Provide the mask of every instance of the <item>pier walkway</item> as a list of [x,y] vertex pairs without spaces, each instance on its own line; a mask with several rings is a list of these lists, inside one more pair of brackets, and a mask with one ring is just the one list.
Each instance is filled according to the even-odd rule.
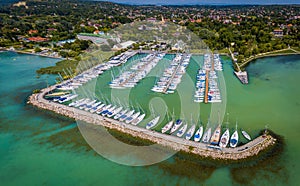
[[169,89],[170,86],[172,81],[173,81],[174,78],[178,70],[178,69],[181,65],[184,60],[184,58],[183,56],[180,60],[180,61],[177,66],[168,82],[166,86],[163,90],[163,91],[161,92],[166,94],[168,89]]
[[136,71],[127,78],[126,79],[126,80],[120,84],[121,87],[125,87],[123,86],[126,85],[130,80],[136,76],[137,76],[137,74],[144,70],[146,66],[147,66],[151,63],[152,63],[155,57],[156,56],[152,56],[149,60],[142,65],[141,69],[136,70]]
[[209,84],[209,80],[208,75],[209,77],[209,72],[210,71],[206,70],[205,85],[205,91],[204,102],[207,103],[208,103],[208,96]]
[[246,84],[248,84],[248,78],[247,71],[241,71],[241,69],[238,63],[237,64],[237,59],[235,58],[233,53],[232,52],[230,48],[229,49],[231,56],[231,57],[238,69],[238,72],[234,71],[234,73],[241,82],[241,83]]

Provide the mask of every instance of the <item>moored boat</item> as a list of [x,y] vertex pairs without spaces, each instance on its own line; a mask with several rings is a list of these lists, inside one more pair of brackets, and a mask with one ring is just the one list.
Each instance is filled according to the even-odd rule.
[[205,132],[203,137],[202,140],[203,143],[208,143],[210,139],[211,135],[211,128],[209,128],[209,130],[208,128],[206,132]]
[[150,129],[157,125],[158,122],[160,118],[160,116],[158,116],[152,120],[148,123],[147,122],[146,129]]
[[108,117],[111,117],[120,112],[123,108],[124,107],[119,107],[114,110],[108,113],[107,114]]
[[135,111],[133,110],[130,111],[122,115],[119,119],[121,122],[123,121],[128,117],[129,117],[133,115]]
[[84,99],[84,100],[79,102],[74,105],[74,107],[78,107],[82,105],[83,104],[85,104],[89,102],[90,100],[91,99],[88,98]]
[[194,141],[199,142],[203,134],[203,127],[202,124],[196,132],[194,136]]
[[182,124],[183,123],[181,119],[177,119],[172,128],[170,133],[174,133]]
[[185,136],[185,139],[190,140],[194,134],[196,126],[195,124],[193,125],[191,126],[193,127],[190,127]]
[[94,108],[95,108],[101,104],[101,102],[97,102],[97,100],[94,104],[90,105],[89,105],[83,110],[88,111],[89,111]]
[[241,130],[242,133],[245,138],[250,141],[251,139],[250,135],[245,131],[243,130]]
[[128,109],[126,109],[120,112],[114,116],[114,119],[119,119],[121,116],[127,112],[128,112]]
[[140,112],[138,112],[134,114],[133,115],[128,117],[125,119],[125,123],[128,123],[126,124],[130,123],[140,115]]
[[229,129],[226,129],[224,133],[222,135],[220,140],[219,145],[221,148],[225,148],[228,144],[230,138],[230,134]]
[[84,98],[79,100],[78,100],[70,103],[68,106],[72,107],[79,103],[83,102],[85,99]]
[[112,111],[117,107],[115,106],[112,107],[102,111],[101,114],[103,116],[105,116],[110,112]]
[[132,125],[136,125],[140,123],[144,118],[146,115],[147,114],[143,114],[139,116],[131,122]]
[[168,122],[161,130],[162,133],[166,133],[167,132],[172,128],[174,121],[172,120]]
[[230,147],[236,147],[238,143],[238,132],[236,129],[235,131],[232,135],[230,139]]
[[100,114],[104,111],[110,108],[111,108],[112,105],[110,104],[111,105],[107,105],[99,109],[98,109],[96,113],[99,114]]
[[105,104],[103,102],[101,105],[97,107],[96,111],[95,111],[97,114],[100,113],[105,106]]
[[238,137],[239,139],[237,128],[237,122],[236,124],[236,128],[234,132],[231,136],[230,141],[230,147],[234,147],[233,148],[237,146],[238,142]]
[[221,131],[221,127],[222,126],[218,125],[214,132],[213,133],[213,134],[210,141],[211,145],[218,145],[220,139]]
[[94,112],[95,112],[99,105],[100,107],[101,103],[102,102],[97,102],[94,104],[88,109],[85,111]]
[[178,131],[176,134],[177,137],[182,137],[185,132],[187,129],[187,124],[184,124]]

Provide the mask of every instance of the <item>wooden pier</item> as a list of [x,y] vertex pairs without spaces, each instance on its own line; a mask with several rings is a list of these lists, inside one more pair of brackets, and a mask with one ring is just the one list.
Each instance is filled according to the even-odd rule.
[[205,97],[204,102],[207,103],[208,103],[208,97],[209,83],[209,77],[208,79],[209,74],[209,70],[206,70],[205,85],[205,95],[204,99]]

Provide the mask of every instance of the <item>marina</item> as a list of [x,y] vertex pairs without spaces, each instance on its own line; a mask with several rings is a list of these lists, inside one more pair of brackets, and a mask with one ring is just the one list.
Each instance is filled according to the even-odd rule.
[[[121,125],[123,131],[126,127],[131,133],[134,131],[151,131],[151,134],[157,134],[162,140],[166,138],[168,142],[191,145],[195,148],[212,151],[219,150],[223,152],[242,152],[235,134],[229,140],[230,131],[227,129],[223,134],[220,123],[215,129],[208,121],[206,128],[201,124],[197,127],[192,118],[190,122],[187,122],[184,117],[181,117],[173,113],[172,119],[163,118],[152,108],[150,117],[148,111],[143,111],[142,107],[136,105],[128,106],[124,105],[121,101],[113,101],[106,98],[102,95],[99,99],[89,97],[85,97],[80,93],[81,87],[87,84],[95,78],[100,77],[103,73],[111,68],[116,68],[108,64],[101,64],[76,76],[70,80],[59,85],[52,86],[50,90],[45,90],[41,99],[45,99],[50,104],[59,104],[54,107],[57,108],[62,107],[67,109],[64,113],[69,112],[67,108],[73,108],[72,112],[90,115],[89,117],[93,118],[93,123],[98,120],[101,124],[107,122],[116,126],[111,127],[118,130]],[[221,101],[219,88],[218,90],[217,74],[215,70],[222,72],[223,68],[217,54],[212,55],[206,54],[205,53],[203,67],[197,71],[197,87],[203,96],[203,79],[205,79],[205,91],[204,99],[213,104]],[[112,78],[112,83],[108,83],[110,88],[114,88],[121,89],[130,87],[132,88],[150,72],[166,54],[148,54],[140,60],[135,60],[137,64],[129,64],[131,71],[124,71],[117,79]],[[163,75],[155,85],[163,88],[161,93],[172,93],[169,91],[175,91],[183,76],[190,61],[191,54],[177,54],[172,60],[169,67],[163,71]],[[72,90],[72,93],[67,93],[56,95],[55,98],[48,98],[56,91],[69,91]],[[248,140],[246,133],[242,131],[242,133]],[[143,76],[138,75],[142,70]],[[152,137],[150,141],[156,141]],[[248,144],[254,141],[250,139]],[[123,80],[119,79],[123,76]],[[119,64],[115,61],[114,64]],[[65,90],[60,89],[64,87]]]
[[[201,185],[299,185],[300,153],[298,134],[300,130],[300,103],[299,99],[300,59],[300,9],[298,1],[217,2],[183,1],[108,1],[27,1],[8,0],[1,2],[0,54],[1,88],[0,141],[1,185]],[[182,57],[186,56],[190,59],[180,64]],[[226,113],[230,113],[230,120],[226,118]]]
[[[46,81],[43,77],[36,79],[34,70],[44,66],[55,64],[56,60],[51,64],[47,63],[47,58],[10,53],[11,58],[4,67],[6,58],[4,51],[1,56],[2,64],[1,69],[7,69],[2,73],[7,79],[3,80],[2,93],[2,103],[8,106],[3,107],[2,134],[3,160],[10,159],[10,161],[3,161],[3,167],[11,167],[11,169],[3,169],[2,174],[6,177],[15,176],[20,164],[26,166],[28,176],[21,181],[32,185],[32,179],[37,177],[35,170],[40,170],[42,176],[45,172],[54,179],[67,172],[67,176],[78,177],[80,172],[73,170],[87,169],[108,172],[113,169],[107,169],[107,166],[123,167],[121,172],[130,172],[130,175],[136,173],[136,168],[119,166],[102,158],[92,150],[85,151],[87,147],[82,145],[81,135],[76,128],[76,124],[71,120],[67,120],[59,114],[55,114],[24,103],[28,95],[32,94],[32,90],[36,88],[42,89],[47,86]],[[249,180],[255,180],[251,184],[265,184],[270,182],[262,179],[265,175],[271,176],[272,180],[279,177],[278,184],[287,184],[281,178],[288,173],[289,177],[289,184],[297,184],[297,174],[299,167],[297,161],[299,155],[297,137],[299,118],[297,114],[299,107],[293,100],[297,99],[298,92],[297,81],[299,74],[299,60],[295,57],[290,56],[260,59],[256,63],[250,64],[247,69],[250,80],[249,85],[243,87],[232,73],[230,60],[222,55],[223,66],[227,83],[233,86],[227,94],[234,99],[228,100],[228,107],[226,112],[230,112],[232,120],[229,126],[230,137],[235,130],[235,117],[239,120],[238,126],[239,142],[246,143],[246,139],[242,136],[240,128],[244,129],[251,135],[252,139],[256,139],[258,131],[266,122],[275,132],[284,136],[285,142],[283,155],[278,158],[273,157],[276,153],[259,163],[259,167],[249,167],[243,164],[250,173]],[[139,175],[147,180],[157,176],[165,176],[167,171],[158,171],[157,166],[152,166],[145,169],[139,169]],[[215,176],[227,176],[231,174],[241,176],[240,168],[234,174],[226,168],[218,168],[207,181],[219,184]],[[277,164],[282,172],[271,172],[262,165],[266,163],[273,167]],[[158,184],[178,183],[173,176],[168,176]],[[83,174],[80,178],[89,178],[91,184],[97,182],[93,175]],[[201,111],[205,130],[207,117],[203,107]],[[176,161],[173,168],[185,170],[189,165],[179,166]],[[16,132],[21,137],[14,140],[8,136]],[[6,184],[16,183],[15,179],[1,180]],[[24,81],[15,81],[15,76],[24,75]],[[55,77],[49,76],[48,84],[55,84]],[[48,179],[42,177],[35,183],[40,184]],[[289,90],[295,90],[288,93],[284,90],[281,94],[282,86]],[[128,173],[126,175],[123,183],[127,183]],[[110,171],[109,175],[114,175],[117,171]],[[24,68],[24,61],[27,65],[31,68]],[[62,163],[66,169],[59,169]],[[252,175],[255,171],[262,174]],[[12,67],[16,73],[11,74]],[[237,183],[230,179],[229,183]],[[286,79],[292,83],[286,84]],[[275,117],[274,113],[281,113]],[[193,184],[190,182],[183,182],[187,184]],[[105,78],[105,73],[100,76]],[[18,147],[9,150],[13,146]],[[191,73],[192,77],[197,76]],[[149,117],[148,112],[145,118]],[[205,170],[200,166],[201,171]],[[248,172],[242,175],[249,175]],[[64,162],[68,160],[69,164]],[[259,98],[260,102],[256,103]],[[8,130],[7,126],[11,126]],[[208,162],[204,160],[200,162]]]

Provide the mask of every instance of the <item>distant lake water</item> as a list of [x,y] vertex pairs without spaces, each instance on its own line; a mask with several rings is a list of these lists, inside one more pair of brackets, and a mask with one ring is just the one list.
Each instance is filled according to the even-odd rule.
[[[255,135],[266,125],[275,132],[284,137],[286,144],[283,153],[269,165],[262,164],[243,168],[236,166],[224,166],[212,169],[208,165],[198,166],[185,165],[182,161],[178,161],[176,156],[156,165],[144,167],[129,167],[113,163],[94,152],[85,142],[77,128],[76,123],[72,120],[49,112],[43,111],[26,104],[27,99],[34,89],[40,89],[54,83],[56,75],[44,75],[38,78],[35,71],[40,68],[53,65],[59,60],[36,56],[6,52],[0,52],[0,102],[1,106],[0,117],[0,175],[1,185],[128,185],[220,185],[238,185],[242,184],[257,185],[297,185],[299,181],[300,164],[298,160],[300,156],[299,136],[300,128],[300,89],[299,85],[300,73],[300,55],[265,58],[252,63],[247,68],[249,75],[249,85],[243,85],[234,77],[230,59],[225,56],[223,59],[227,93],[227,110],[230,114],[230,129],[234,128],[236,118],[240,128],[247,130],[251,135]],[[197,176],[188,174],[190,170],[199,173]],[[176,171],[176,164],[182,171]]]

